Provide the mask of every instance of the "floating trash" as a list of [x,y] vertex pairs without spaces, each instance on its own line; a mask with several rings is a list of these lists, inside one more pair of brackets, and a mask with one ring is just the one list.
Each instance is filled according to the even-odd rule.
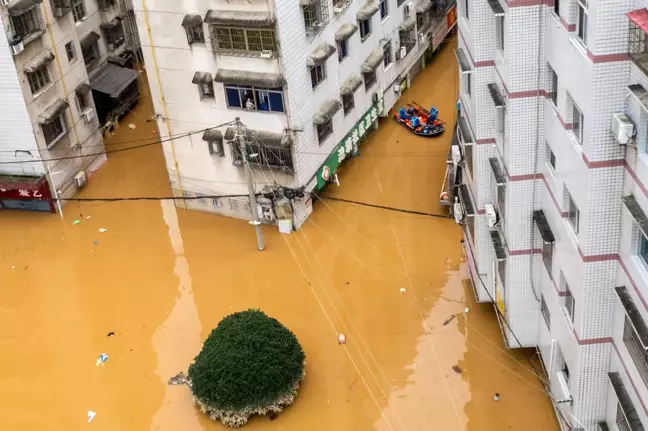
[[443,326],[447,326],[456,316],[456,314],[452,314],[443,322]]
[[131,122],[128,126],[129,128],[133,130],[136,129],[136,125],[132,123]]
[[404,288],[400,288],[400,292],[403,293],[407,292],[406,291],[406,289]]
[[185,384],[187,383],[187,379],[183,372],[181,372],[176,375],[172,377],[168,380],[168,384],[171,385],[180,385]]
[[499,401],[500,399],[501,398],[499,393],[495,393],[493,397],[494,402],[495,401]]
[[103,233],[107,232],[107,229],[105,228],[99,228],[98,231],[103,234]]
[[93,411],[89,411],[87,412],[88,418],[88,423],[92,422],[92,421],[95,417],[97,413]]
[[344,334],[339,334],[338,337],[338,343],[341,344],[341,345],[346,343],[346,338]]
[[103,365],[108,359],[108,355],[104,353],[100,354],[96,361],[96,366]]
[[73,225],[77,225],[80,224],[80,220],[77,219],[73,221]]
[[470,310],[467,306],[464,310],[464,313],[469,313]]
[[112,331],[108,333],[107,336],[107,337],[111,337],[115,335],[115,332]]
[[461,374],[463,372],[462,368],[456,365],[454,365],[453,367],[452,365],[452,370],[456,372],[457,374]]

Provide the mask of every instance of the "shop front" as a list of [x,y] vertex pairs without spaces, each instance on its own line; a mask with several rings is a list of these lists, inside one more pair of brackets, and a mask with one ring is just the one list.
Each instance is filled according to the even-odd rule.
[[52,199],[48,182],[45,176],[39,177],[13,176],[6,176],[0,175],[0,210],[9,209],[26,210],[46,212],[55,212],[54,200]]
[[320,191],[330,182],[337,182],[336,170],[348,156],[357,154],[360,142],[365,138],[372,129],[377,127],[378,116],[382,114],[384,109],[384,99],[381,98],[371,106],[346,136],[335,148],[316,173],[316,183],[313,191]]

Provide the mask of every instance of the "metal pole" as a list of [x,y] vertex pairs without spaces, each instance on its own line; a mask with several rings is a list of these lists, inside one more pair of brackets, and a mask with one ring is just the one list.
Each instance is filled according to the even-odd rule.
[[248,158],[246,143],[243,135],[242,124],[239,117],[236,117],[236,121],[238,141],[246,174],[246,178],[249,192],[249,197],[253,219],[250,223],[254,225],[255,228],[258,250],[262,252],[265,248],[261,230],[261,223],[259,217],[255,191],[254,185],[252,181],[252,173]]
[[45,163],[47,167],[50,179],[52,189],[53,189],[57,205],[61,218],[63,218],[63,213],[60,201],[58,192],[55,184],[53,178],[50,167],[48,163]]

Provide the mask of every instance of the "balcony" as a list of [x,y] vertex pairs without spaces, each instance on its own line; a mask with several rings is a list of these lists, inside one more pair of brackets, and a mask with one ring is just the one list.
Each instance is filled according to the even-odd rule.
[[617,372],[612,372],[608,374],[610,383],[617,397],[618,403],[617,407],[616,424],[620,431],[644,431],[644,428],[640,420],[637,412],[628,393],[624,383],[619,373]]
[[316,36],[325,28],[329,21],[328,2],[323,0],[300,0],[300,4],[302,8],[306,37],[313,38]]
[[632,11],[626,14],[630,20],[629,29],[629,54],[633,62],[646,74],[648,74],[648,48],[646,44],[646,36],[648,32],[648,10],[644,8]]
[[270,59],[277,58],[278,46],[275,29],[275,18],[273,14],[265,12],[229,11],[223,10],[208,10],[204,22],[209,25],[209,34],[214,55],[221,55]]

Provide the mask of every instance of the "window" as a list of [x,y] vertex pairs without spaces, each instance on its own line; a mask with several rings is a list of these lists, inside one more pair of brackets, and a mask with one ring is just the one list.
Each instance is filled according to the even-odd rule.
[[72,3],[72,9],[74,21],[77,22],[82,21],[86,16],[86,8],[84,0],[72,0],[71,5]]
[[578,106],[576,104],[572,98],[572,131],[576,138],[579,144],[583,145],[583,129],[584,117]]
[[354,104],[354,94],[352,93],[343,95],[342,96],[343,111],[345,116],[353,110],[355,105]]
[[498,134],[501,135],[501,139],[504,139],[506,132],[506,108],[502,107],[498,109],[497,110],[497,120],[496,129]]
[[560,16],[559,9],[560,11],[560,0],[554,0],[554,13],[558,16]]
[[283,87],[269,88],[257,87],[242,85],[224,84],[228,109],[234,108],[258,111],[277,112],[284,112],[283,91]]
[[639,249],[639,255],[642,259],[647,266],[648,264],[648,240],[642,233],[641,235]]
[[47,65],[43,65],[31,73],[27,73],[27,76],[30,87],[31,93],[34,94],[41,90],[48,84],[51,82],[49,71]]
[[360,30],[360,36],[362,41],[364,41],[367,37],[371,35],[371,22],[370,18],[365,20],[359,20],[358,22],[358,26]]
[[338,50],[337,48],[338,54],[338,58],[341,63],[345,58],[349,57],[348,56],[348,40],[340,40],[342,41],[338,41]]
[[48,123],[42,124],[41,127],[46,144],[48,149],[52,147],[57,142],[67,133],[66,121],[64,115],[66,114],[62,114],[56,118],[52,121]]
[[568,386],[569,385],[570,379],[570,372],[568,367],[565,361],[563,359],[563,363],[561,371],[562,372],[566,382]]
[[621,404],[617,402],[616,424],[619,431],[633,431],[623,410],[623,408]]
[[25,13],[16,16],[11,15],[10,17],[14,31],[15,36],[24,39],[32,34],[40,31],[43,29],[42,20],[40,13],[40,8],[36,7],[26,11]]
[[[284,171],[293,172],[293,166],[292,155],[290,147],[283,148],[277,148],[261,143],[247,143],[246,147],[248,155],[248,162],[252,165],[257,165],[263,167],[268,167]],[[236,165],[242,165],[243,158],[240,149],[240,145],[231,145],[233,163]]]
[[325,64],[320,64],[310,68],[310,72],[312,88],[315,89],[326,77],[326,73]]
[[208,82],[210,83],[202,83],[198,84],[200,98],[201,100],[208,99],[215,99],[215,94],[214,89],[213,82]]
[[644,348],[638,335],[628,317],[626,316],[624,324],[623,339],[625,345],[644,383],[648,385],[648,353]]
[[469,17],[469,1],[471,0],[463,0],[462,5],[465,6],[461,9],[463,9],[463,15],[468,21]]
[[122,45],[125,39],[124,36],[124,31],[122,23],[120,23],[111,28],[107,28],[103,30],[104,38],[107,44],[108,50],[112,51]]
[[469,97],[471,97],[471,73],[463,73],[461,76],[462,81],[463,85],[463,90],[465,94]]
[[[209,153],[211,155],[216,155],[220,157],[224,157],[225,156],[224,145],[222,140],[219,140],[215,141],[207,141]],[[233,144],[231,145],[235,146],[237,145]]]
[[387,1],[389,0],[379,0],[379,4],[380,14],[381,20],[386,18],[388,15],[388,5]]
[[397,0],[397,6],[399,7],[403,4],[405,0]]
[[385,68],[390,64],[393,62],[392,57],[392,47],[391,40],[388,40],[383,46],[383,64]]
[[426,31],[431,24],[431,16],[428,12],[422,13],[420,12],[416,14],[416,27],[418,32]]
[[90,45],[86,47],[82,48],[82,53],[86,67],[86,68],[90,68],[99,58],[98,44],[95,42]]
[[550,65],[548,65],[549,73],[551,80],[550,94],[552,103],[557,107],[558,87],[558,77],[556,73]]
[[547,327],[550,331],[551,327],[551,317],[543,295],[541,298],[541,312]]
[[210,34],[213,44],[213,48],[215,52],[225,53],[229,52],[242,53],[259,54],[263,51],[276,51],[275,35],[275,31],[271,29],[250,29],[221,27],[212,25],[210,28]]
[[189,44],[198,43],[205,43],[204,31],[202,25],[191,27],[184,27],[187,35],[187,39]]
[[373,71],[368,73],[363,73],[365,91],[368,92],[374,84],[376,84],[377,80],[376,73],[377,72]]
[[76,92],[76,97],[75,97],[77,105],[78,111],[80,112],[84,112],[88,107],[87,95]]
[[580,215],[579,210],[569,192],[565,187],[564,193],[565,192],[567,196],[568,206],[568,220],[575,234],[577,234],[579,230],[579,219]]
[[587,43],[587,31],[588,21],[587,0],[578,0],[577,19],[577,33],[578,37],[585,46]]
[[547,162],[549,163],[553,170],[555,170],[556,166],[556,158],[551,148],[547,142],[545,142],[546,148],[546,152]]
[[464,157],[465,167],[466,169],[468,174],[472,177],[473,167],[473,146],[472,144],[470,145],[464,145]]
[[77,58],[76,49],[73,41],[69,42],[65,44],[65,49],[69,63],[73,62]]
[[332,120],[329,120],[329,121],[323,124],[317,124],[317,133],[319,144],[322,145],[327,138],[333,133],[333,129]]
[[[574,322],[575,312],[575,300],[568,286],[563,277],[563,279],[565,294],[563,297],[563,306],[566,313],[572,323]],[[567,373],[566,377],[570,376],[567,369]]]
[[496,19],[496,45],[497,49],[503,51],[505,47],[504,38],[504,16],[498,16],[494,19]]

